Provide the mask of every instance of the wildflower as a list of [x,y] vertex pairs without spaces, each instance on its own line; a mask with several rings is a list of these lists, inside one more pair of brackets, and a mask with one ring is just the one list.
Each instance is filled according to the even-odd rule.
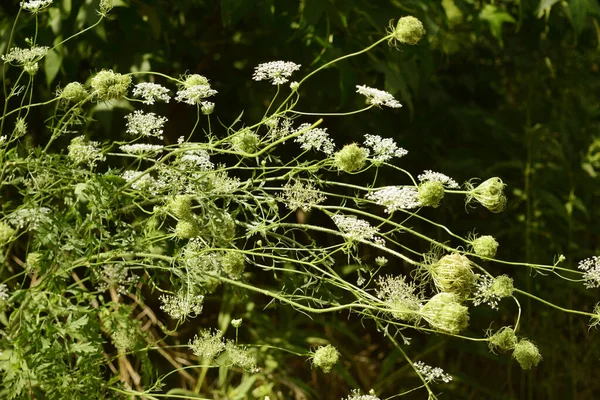
[[338,362],[340,354],[336,348],[330,344],[326,346],[320,346],[312,355],[312,361],[313,365],[323,370],[323,372],[328,373],[330,372],[332,367]]
[[299,83],[295,81],[294,81],[290,83],[290,89],[293,91],[297,91],[299,87]]
[[515,332],[511,327],[506,326],[501,328],[495,333],[489,337],[489,343],[488,343],[490,350],[494,352],[494,351],[498,350],[502,352],[514,349],[514,348],[517,343],[517,338]]
[[584,283],[585,287],[589,289],[594,288],[600,287],[600,256],[594,256],[580,261],[578,265],[578,269],[585,271],[583,275]]
[[82,164],[86,164],[93,169],[98,161],[103,161],[107,158],[101,153],[100,142],[88,141],[84,136],[80,136],[73,139],[68,147],[68,157],[77,165]]
[[57,96],[63,101],[67,103],[80,103],[88,98],[89,94],[85,87],[81,83],[77,82],[72,82],[67,84],[64,89],[57,91]]
[[35,63],[29,63],[24,65],[24,71],[30,75],[35,75],[39,69],[39,65],[36,61]]
[[43,224],[47,224],[51,221],[48,215],[51,210],[45,207],[33,208],[22,208],[15,211],[11,214],[7,216],[7,222],[19,230],[27,227],[29,231],[35,230]]
[[127,120],[127,128],[126,132],[135,136],[140,136],[155,137],[163,140],[163,129],[164,125],[168,120],[166,117],[158,116],[154,113],[145,113],[140,110],[136,110],[125,117]]
[[[210,160],[210,156],[207,151],[202,149],[196,150],[186,150],[183,154],[179,160],[183,164],[184,164],[188,167],[193,167],[199,170],[204,171],[208,171],[214,169],[214,164]],[[185,149],[185,147],[182,148]]]
[[216,90],[212,89],[207,78],[201,75],[195,74],[186,77],[184,81],[180,86],[175,99],[179,102],[183,102],[187,104],[194,105],[201,104],[203,99],[210,97],[218,93]]
[[278,85],[286,83],[293,72],[298,71],[301,65],[292,62],[274,61],[260,64],[256,67],[253,76],[253,80],[258,81],[267,80],[271,80],[273,85]]
[[18,117],[15,122],[14,132],[16,137],[20,137],[24,136],[27,132],[28,127],[26,122],[24,118],[20,117]]
[[143,171],[139,171],[127,170],[120,176],[128,182],[132,182],[131,187],[136,190],[147,191],[156,191],[158,184],[156,180],[151,176]]
[[344,237],[350,241],[355,241],[370,240],[376,242],[382,242],[381,238],[377,236],[378,230],[377,228],[373,227],[366,221],[353,216],[346,216],[339,214],[334,214],[331,218],[344,235]]
[[200,330],[200,334],[195,336],[189,343],[190,348],[194,354],[201,359],[212,360],[225,349],[225,345],[222,339],[222,332],[219,330],[215,330],[213,334],[210,329]]
[[398,42],[410,45],[414,45],[418,43],[425,34],[426,32],[421,21],[414,17],[410,16],[406,16],[399,19],[397,24],[394,28],[393,21],[391,21],[387,32],[391,36],[389,40],[390,45],[394,45]]
[[423,182],[430,181],[435,181],[440,182],[447,188],[456,189],[460,188],[457,182],[448,176],[441,173],[430,171],[432,170],[425,170],[424,173],[418,176],[419,181]]
[[27,0],[29,1],[20,2],[20,5],[23,9],[35,14],[50,6],[51,5],[53,0]]
[[134,275],[128,277],[129,269],[119,264],[111,264],[104,266],[97,278],[98,282],[96,288],[99,292],[103,292],[112,288],[114,288],[118,294],[126,294],[129,286],[138,283],[139,277]]
[[304,184],[300,181],[295,181],[293,185],[289,182],[284,185],[280,198],[290,210],[294,211],[300,207],[304,212],[308,212],[316,205],[326,200],[326,196],[321,193],[315,187],[313,183],[309,181]]
[[232,319],[231,322],[232,327],[236,328],[234,329],[239,329],[241,327],[243,320],[244,319],[241,318],[237,319]]
[[342,400],[380,400],[380,398],[376,396],[375,397],[375,392],[372,390],[370,390],[369,394],[365,395],[361,394],[362,393],[358,390],[354,389],[351,393],[347,398]]
[[102,70],[94,76],[91,81],[91,86],[93,90],[93,94],[100,100],[104,101],[114,99],[119,99],[125,96],[131,83],[131,76],[116,73],[111,70]]
[[99,7],[99,11],[102,16],[105,16],[112,10],[113,6],[113,0],[100,0]]
[[469,297],[474,284],[476,280],[476,276],[472,270],[472,264],[468,258],[458,253],[454,253],[443,257],[433,264],[426,267],[432,278],[436,287],[440,292],[444,292],[456,294],[459,298],[463,300]]
[[0,246],[2,246],[8,243],[12,238],[16,232],[16,231],[7,224],[3,222],[0,222]]
[[340,171],[353,172],[362,169],[364,166],[367,158],[369,154],[369,150],[365,148],[360,147],[355,143],[344,146],[341,150],[335,153],[334,158],[334,164]]
[[422,306],[421,300],[416,292],[417,289],[413,282],[407,284],[405,276],[387,276],[385,277],[380,277],[376,284],[380,287],[377,291],[377,297],[384,300],[387,306],[392,310],[391,313],[393,317],[401,320],[412,321],[416,321],[420,317],[418,313]]
[[[329,136],[325,128],[319,128],[317,127],[306,131],[294,139],[295,142],[300,143],[300,147],[304,150],[308,151],[312,149],[316,151],[321,151],[328,155],[333,154],[335,147],[333,140]],[[306,123],[299,126],[296,130],[298,132],[305,130],[311,125]]]
[[125,153],[136,155],[146,155],[161,152],[164,146],[160,145],[144,144],[139,143],[141,144],[121,145],[120,148]]
[[136,84],[133,90],[133,95],[143,98],[143,103],[146,104],[151,105],[155,104],[155,101],[158,100],[163,101],[167,103],[170,101],[169,90],[161,85],[153,83],[147,82]]
[[436,367],[432,367],[420,361],[413,363],[414,370],[415,369],[427,383],[441,381],[445,383],[452,381],[452,376],[444,372],[442,368]]
[[479,277],[477,286],[477,290],[473,302],[475,306],[486,303],[493,309],[498,309],[499,300],[505,297],[511,296],[514,289],[512,278],[505,275],[502,275],[495,278],[491,278],[486,275]]
[[493,237],[488,235],[484,235],[471,241],[471,245],[476,255],[483,257],[492,258],[496,255],[497,249],[499,244]]
[[239,152],[249,154],[256,152],[260,143],[260,139],[258,135],[248,129],[243,129],[235,135],[231,140],[231,144],[234,149]]
[[534,366],[538,365],[542,358],[537,346],[530,341],[526,339],[521,339],[515,346],[513,352],[513,356],[524,370],[529,370]]
[[438,207],[440,202],[443,198],[445,194],[444,188],[443,184],[439,181],[425,181],[419,185],[418,190],[418,200],[420,205],[425,206]]
[[248,351],[246,348],[236,345],[232,342],[228,341],[225,346],[225,350],[232,364],[250,372],[258,372],[258,369],[256,365],[256,356]]
[[385,207],[385,212],[389,214],[399,209],[411,209],[420,207],[422,205],[419,201],[418,191],[415,187],[403,186],[405,187],[397,186],[389,186],[383,188],[377,189],[366,195],[366,198],[373,201],[377,204]]
[[202,101],[201,104],[201,111],[203,114],[204,115],[209,115],[213,113],[215,107],[215,103],[206,101]]
[[188,294],[181,292],[174,296],[168,295],[164,295],[159,298],[163,304],[159,307],[168,314],[171,318],[181,320],[190,317],[195,317],[201,313],[203,309],[203,304],[204,296],[200,295]]
[[3,62],[13,65],[18,66],[22,66],[31,65],[36,63],[42,59],[49,52],[49,47],[45,46],[33,46],[28,49],[23,49],[16,47],[11,48],[9,52],[5,55],[1,55],[0,58]]
[[439,293],[434,296],[422,307],[421,312],[424,319],[434,328],[450,334],[457,334],[467,328],[469,320],[468,308],[460,304],[460,298],[456,295],[452,293]]
[[376,264],[381,267],[387,265],[388,261],[387,257],[379,256],[375,259]]
[[137,333],[133,330],[128,329],[120,327],[111,333],[111,339],[114,346],[121,352],[126,352],[127,350],[131,350],[135,348],[137,341]]
[[357,93],[358,93],[367,97],[367,103],[372,104],[376,106],[386,106],[392,108],[399,108],[403,106],[388,92],[365,86],[361,85],[357,85]]
[[227,251],[221,256],[220,261],[222,270],[229,275],[232,279],[238,279],[243,274],[245,267],[245,259],[243,254],[238,252],[232,251]]
[[506,206],[507,199],[503,192],[505,185],[500,178],[494,177],[482,182],[479,186],[475,187],[469,182],[465,183],[466,188],[469,191],[466,197],[466,203],[469,204],[474,199],[477,201],[489,210],[495,213],[503,211]]
[[406,155],[408,151],[402,148],[399,148],[392,138],[382,138],[382,136],[366,134],[364,143],[366,147],[370,147],[374,155],[373,160],[374,164],[378,165],[389,160],[394,157],[400,158]]

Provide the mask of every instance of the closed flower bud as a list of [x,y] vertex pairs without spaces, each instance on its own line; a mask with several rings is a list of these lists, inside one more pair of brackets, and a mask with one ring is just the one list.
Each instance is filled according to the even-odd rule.
[[439,293],[434,296],[422,307],[421,312],[424,319],[434,328],[450,334],[457,334],[468,327],[469,317],[468,308],[459,303],[460,299],[457,295],[450,293]]
[[175,230],[175,234],[178,238],[183,239],[187,239],[195,237],[199,235],[199,230],[197,224],[192,220],[180,220],[177,224]]
[[517,343],[517,339],[516,335],[514,331],[511,327],[502,327],[495,333],[489,337],[489,347],[492,352],[498,351],[503,352],[514,349]]
[[425,181],[420,184],[418,188],[418,200],[421,205],[424,206],[438,207],[440,202],[444,196],[444,187],[442,181],[431,180],[429,181]]
[[253,153],[257,151],[260,139],[258,135],[254,133],[249,130],[243,130],[231,139],[231,143],[233,148],[237,151],[244,153]]
[[209,85],[209,82],[207,78],[201,75],[197,74],[193,74],[185,77],[184,84],[183,82],[184,87],[189,88],[194,86],[203,85]]
[[237,328],[241,327],[243,320],[244,319],[240,318],[238,319],[232,319],[231,322],[232,327],[234,327],[235,329],[239,329]]
[[528,340],[522,339],[515,345],[513,353],[513,358],[515,358],[523,369],[526,370],[538,365],[542,358],[537,346]]
[[475,253],[479,256],[483,257],[492,258],[496,255],[497,249],[499,244],[493,237],[488,235],[484,235],[472,241],[471,244]]
[[331,345],[327,345],[318,348],[312,356],[312,361],[313,365],[321,369],[326,373],[330,372],[331,368],[338,362],[340,355],[338,351],[335,347]]
[[503,192],[505,185],[500,178],[495,177],[487,180],[475,187],[469,183],[465,183],[469,192],[466,199],[467,204],[474,200],[477,201],[489,210],[495,213],[503,211],[507,203],[507,199]]
[[131,77],[129,76],[116,73],[111,70],[101,70],[91,81],[91,85],[94,95],[100,100],[104,101],[114,99],[119,99],[125,96],[131,83]]
[[360,147],[355,143],[344,146],[344,147],[334,155],[334,164],[340,171],[349,172],[357,171],[363,168],[370,152],[367,149]]
[[512,296],[514,289],[513,279],[506,275],[502,275],[495,278],[492,284],[491,290],[493,294],[501,298]]
[[395,27],[391,21],[390,25],[387,33],[391,35],[390,40],[390,44],[394,46],[397,41],[403,44],[413,45],[417,44],[425,34],[426,32],[423,25],[419,19],[411,16],[407,16],[399,19],[399,20]]
[[213,113],[215,105],[215,103],[206,101],[202,102],[201,103],[201,111],[203,114],[204,115],[209,115]]
[[71,82],[65,86],[65,88],[61,90],[58,94],[61,100],[71,103],[78,103],[85,100],[89,96],[88,92],[82,84],[78,82]]
[[180,195],[171,200],[168,204],[168,209],[179,219],[192,219],[191,202],[191,197],[187,195]]
[[451,293],[456,295],[459,301],[465,300],[470,295],[476,281],[476,277],[472,270],[472,265],[470,260],[466,257],[458,253],[454,253],[443,257],[435,263],[426,267],[432,278],[437,289],[441,292]]

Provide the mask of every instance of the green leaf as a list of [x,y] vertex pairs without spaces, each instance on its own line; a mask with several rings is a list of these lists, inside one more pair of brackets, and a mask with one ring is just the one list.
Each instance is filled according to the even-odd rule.
[[541,0],[537,7],[536,12],[538,18],[541,18],[546,10],[551,8],[554,4],[558,3],[561,0]]
[[488,4],[484,6],[484,7],[479,15],[480,19],[489,23],[490,29],[491,34],[497,39],[501,46],[503,45],[502,33],[503,23],[515,23],[516,21],[510,14],[503,10],[493,5]]
[[46,82],[49,87],[57,75],[62,65],[63,57],[62,53],[56,50],[52,50],[45,56],[44,61],[44,69],[46,76]]
[[75,353],[94,353],[99,350],[98,349],[98,348],[90,343],[84,342],[79,342],[71,345],[71,350]]

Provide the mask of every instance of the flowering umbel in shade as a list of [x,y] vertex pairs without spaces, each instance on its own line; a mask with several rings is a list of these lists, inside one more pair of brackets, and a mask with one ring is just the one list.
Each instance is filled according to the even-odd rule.
[[259,64],[255,69],[253,76],[254,81],[270,80],[273,85],[279,85],[288,82],[288,78],[302,66],[293,62],[275,61]]
[[337,363],[340,355],[338,351],[333,345],[328,345],[319,347],[312,355],[312,361],[313,365],[321,369],[326,373],[330,372],[331,368]]

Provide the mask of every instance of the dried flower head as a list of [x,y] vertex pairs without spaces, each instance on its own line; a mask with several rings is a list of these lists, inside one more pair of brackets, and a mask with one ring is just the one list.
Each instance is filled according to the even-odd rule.
[[387,32],[390,37],[389,41],[390,45],[395,46],[397,42],[404,44],[413,45],[417,44],[425,34],[426,32],[421,21],[414,17],[410,16],[406,16],[399,19],[398,23],[394,26],[393,20],[391,21]]
[[388,92],[373,88],[362,85],[356,85],[357,93],[361,94],[367,98],[367,103],[377,106],[386,106],[392,108],[399,108],[403,106]]
[[513,352],[513,356],[524,370],[528,370],[535,366],[537,366],[542,359],[542,357],[536,345],[530,341],[526,339],[521,339],[515,346]]
[[487,180],[475,187],[469,182],[464,184],[469,192],[466,197],[466,203],[469,204],[473,199],[477,201],[489,210],[495,213],[503,211],[507,203],[507,199],[503,192],[505,185],[500,178],[495,177]]
[[421,203],[419,201],[419,194],[417,188],[408,186],[390,186],[377,189],[366,195],[366,198],[373,201],[377,204],[385,207],[385,212],[389,214],[399,209],[411,209],[421,207]]
[[167,103],[170,101],[169,90],[161,85],[155,83],[146,82],[142,83],[139,83],[134,86],[133,93],[134,96],[143,98],[143,104],[154,105],[156,100],[163,101]]
[[102,101],[105,101],[113,99],[119,99],[125,97],[128,89],[131,83],[131,76],[116,73],[111,70],[102,70],[94,76],[91,81],[92,92],[95,97]]
[[457,334],[468,327],[469,317],[468,308],[460,304],[460,298],[456,295],[452,293],[438,293],[429,300],[421,309],[421,314],[426,321],[434,328],[450,334]]
[[334,164],[340,171],[349,172],[354,172],[363,168],[366,162],[369,153],[368,149],[358,146],[355,142],[349,145],[346,145],[339,151],[334,154]]
[[332,367],[338,362],[340,354],[336,348],[332,345],[328,345],[319,347],[311,356],[313,365],[323,370],[323,372],[328,373],[330,372]]
[[288,78],[292,75],[292,73],[300,69],[301,65],[292,62],[274,61],[260,64],[256,67],[253,76],[253,80],[258,81],[267,80],[271,80],[273,85],[279,85],[288,82]]

